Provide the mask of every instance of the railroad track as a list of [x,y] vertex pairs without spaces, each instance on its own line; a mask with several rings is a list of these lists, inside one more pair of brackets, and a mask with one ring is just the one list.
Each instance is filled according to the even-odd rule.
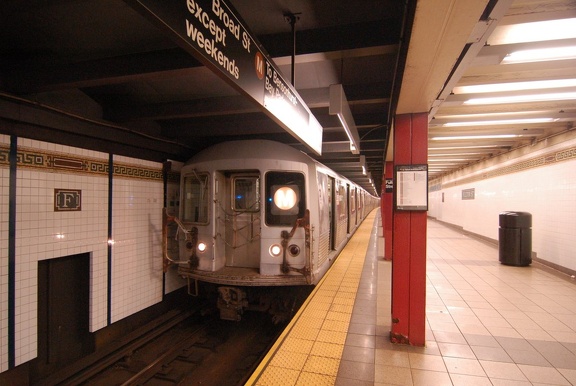
[[241,322],[223,321],[212,315],[202,316],[191,311],[168,319],[155,328],[108,353],[98,360],[79,371],[61,379],[57,382],[45,382],[44,385],[88,385],[93,386],[126,385],[148,385],[153,386],[176,385],[216,385],[220,386],[244,384],[280,333],[284,325],[275,325],[268,314],[256,313],[245,313]]

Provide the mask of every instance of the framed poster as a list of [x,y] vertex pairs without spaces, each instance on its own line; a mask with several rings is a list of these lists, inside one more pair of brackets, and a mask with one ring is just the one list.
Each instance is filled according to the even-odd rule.
[[395,165],[395,209],[402,211],[428,211],[428,165],[424,164],[417,164],[415,165]]

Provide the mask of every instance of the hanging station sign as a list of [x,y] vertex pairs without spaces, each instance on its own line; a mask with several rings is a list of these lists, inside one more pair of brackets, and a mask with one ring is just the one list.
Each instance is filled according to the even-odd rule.
[[282,75],[269,56],[233,8],[223,0],[124,0],[130,5],[168,33],[182,47],[237,90],[261,106],[262,110],[286,130],[316,153],[321,156],[322,142],[322,127],[292,85],[285,81]]

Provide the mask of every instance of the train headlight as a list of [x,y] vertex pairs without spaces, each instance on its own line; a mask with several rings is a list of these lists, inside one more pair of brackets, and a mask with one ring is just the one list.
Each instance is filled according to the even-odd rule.
[[274,203],[279,209],[284,210],[289,210],[293,208],[296,204],[298,200],[297,199],[297,194],[291,187],[285,186],[276,190],[273,197]]
[[300,247],[297,245],[293,244],[288,247],[288,250],[291,256],[298,256],[300,252]]
[[276,257],[280,256],[282,252],[282,248],[281,245],[277,244],[274,244],[270,246],[269,251],[272,256]]
[[201,253],[205,251],[207,247],[206,243],[202,242],[199,242],[197,246],[197,251]]

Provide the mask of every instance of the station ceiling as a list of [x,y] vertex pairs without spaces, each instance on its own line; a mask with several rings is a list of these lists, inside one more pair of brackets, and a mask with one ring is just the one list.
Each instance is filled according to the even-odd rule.
[[[527,22],[576,17],[576,0],[482,0],[356,0],[228,0],[309,108],[323,128],[322,155],[316,155],[254,104],[209,69],[163,29],[150,21],[133,0],[62,0],[40,1],[6,0],[0,6],[0,132],[162,162],[169,159],[183,162],[204,148],[220,141],[253,138],[270,139],[293,145],[376,194],[381,191],[384,161],[391,158],[393,150],[389,143],[395,113],[425,112],[429,117],[429,165],[431,178],[572,127],[576,108],[574,100],[472,106],[463,103],[467,93],[457,86],[535,80],[576,78],[576,63],[574,59],[503,65],[500,58],[520,47],[544,46],[548,43],[490,41],[490,35],[501,33],[506,26]],[[337,116],[329,114],[329,88],[336,83],[343,86],[360,138],[360,154],[351,153],[348,138]],[[477,123],[479,114],[526,112],[532,116],[554,115],[548,124],[492,124],[489,129],[476,123],[457,126],[445,125],[460,118]],[[468,140],[444,138],[475,134],[488,136],[493,133],[521,132],[519,137]],[[576,45],[573,37],[562,38],[564,46]],[[364,159],[367,173],[363,174],[361,166]],[[295,17],[294,32],[289,17]],[[179,0],[184,8],[189,0]]]

